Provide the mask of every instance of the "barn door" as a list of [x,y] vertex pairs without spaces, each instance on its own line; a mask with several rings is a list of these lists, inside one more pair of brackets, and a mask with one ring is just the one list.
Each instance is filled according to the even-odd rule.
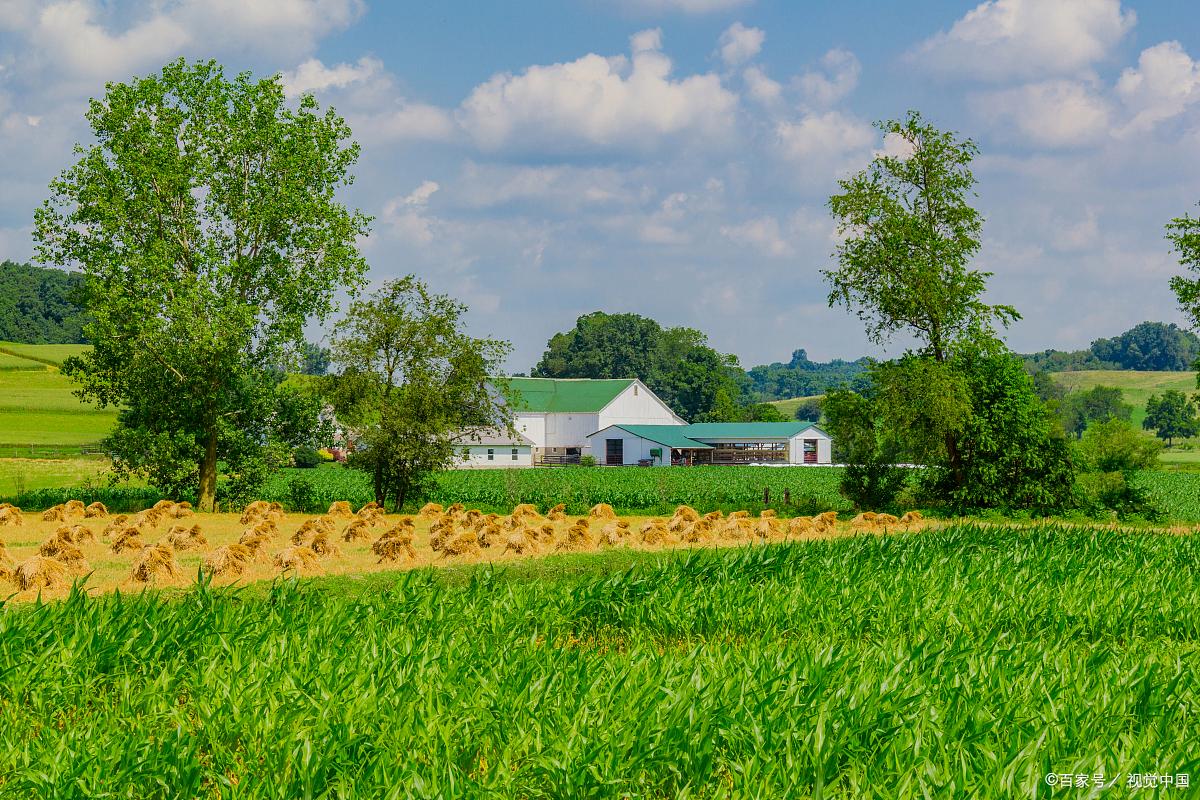
[[605,461],[606,465],[624,465],[623,452],[623,439],[606,439],[606,456]]

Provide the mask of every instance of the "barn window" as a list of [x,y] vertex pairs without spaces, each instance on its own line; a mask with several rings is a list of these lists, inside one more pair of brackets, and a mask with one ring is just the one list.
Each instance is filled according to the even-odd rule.
[[518,449],[514,447],[511,451],[511,457],[513,461],[518,460]]
[[487,460],[491,461],[494,460],[494,449],[490,448],[487,451]]
[[638,386],[635,384],[633,388],[633,392],[634,396],[638,396]]

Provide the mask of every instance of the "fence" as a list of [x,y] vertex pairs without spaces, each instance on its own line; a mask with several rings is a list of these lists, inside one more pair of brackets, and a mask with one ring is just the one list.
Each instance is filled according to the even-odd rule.
[[106,454],[103,448],[99,445],[56,446],[50,445],[21,444],[0,444],[0,458],[30,458],[53,459],[86,456],[102,456]]

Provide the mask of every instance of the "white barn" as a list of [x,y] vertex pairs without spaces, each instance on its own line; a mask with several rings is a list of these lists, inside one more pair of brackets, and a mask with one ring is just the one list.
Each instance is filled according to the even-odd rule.
[[515,390],[513,400],[514,428],[532,442],[534,463],[577,463],[581,457],[590,455],[603,464],[603,453],[592,452],[588,436],[597,430],[618,424],[685,425],[684,421],[638,379],[619,379],[609,380],[524,378],[508,378],[510,389]]

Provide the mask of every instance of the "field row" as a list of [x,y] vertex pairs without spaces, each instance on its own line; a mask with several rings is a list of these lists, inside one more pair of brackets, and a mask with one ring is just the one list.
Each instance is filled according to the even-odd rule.
[[654,797],[999,798],[1043,796],[1046,773],[1200,773],[1194,719],[1199,710],[1200,588],[1193,576],[1200,545],[1195,537],[1031,527],[1017,530],[966,526],[928,533],[696,551],[666,559],[648,554],[632,571],[603,572],[604,556],[563,556],[531,582],[518,571],[478,568],[465,583],[439,570],[417,570],[376,581],[278,584],[265,595],[200,587],[171,602],[155,594],[71,598],[65,603],[11,608],[0,616],[0,768],[5,796],[418,797]]

